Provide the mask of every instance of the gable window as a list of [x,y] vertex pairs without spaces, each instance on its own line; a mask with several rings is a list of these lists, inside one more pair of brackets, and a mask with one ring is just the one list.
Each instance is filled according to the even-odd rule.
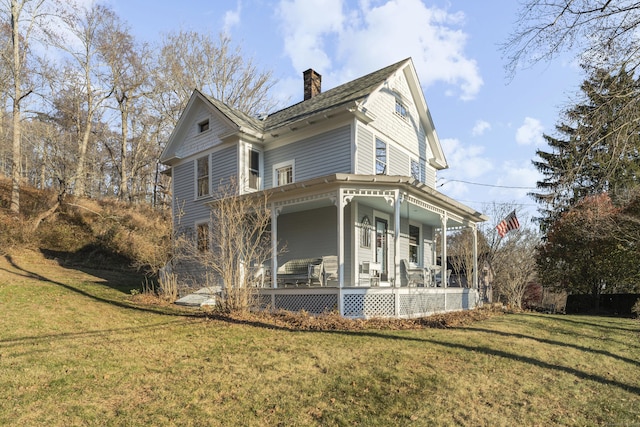
[[197,185],[197,197],[203,197],[209,195],[209,156],[205,156],[200,158],[196,160],[197,178],[196,187]]
[[387,173],[387,144],[383,141],[376,138],[376,158],[375,171],[377,175],[382,175]]
[[420,162],[412,158],[411,163],[411,177],[420,182],[422,181],[421,177],[422,177],[421,171]]
[[400,101],[396,99],[395,108],[395,112],[405,120],[408,116],[408,112],[404,104]]
[[415,264],[419,264],[420,232],[419,226],[409,225],[409,261]]
[[249,149],[248,162],[248,184],[249,188],[257,190],[260,188],[260,152],[254,149]]
[[273,180],[274,186],[280,186],[292,183],[294,182],[294,164],[293,160],[288,162],[285,162],[274,165],[274,173]]
[[207,252],[209,249],[209,227],[208,223],[202,223],[196,225],[197,239],[197,247],[199,252]]
[[198,127],[199,133],[205,132],[205,131],[209,130],[209,120],[207,119],[203,121],[199,123],[198,122]]

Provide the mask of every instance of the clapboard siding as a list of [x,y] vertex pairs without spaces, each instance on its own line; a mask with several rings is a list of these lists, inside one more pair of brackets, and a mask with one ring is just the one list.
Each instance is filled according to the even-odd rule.
[[210,197],[203,200],[195,200],[195,168],[194,161],[190,161],[174,167],[173,171],[174,187],[174,195],[173,199],[174,207],[174,226],[176,230],[188,228],[193,228],[195,223],[208,220],[209,216],[209,210],[203,203],[204,200],[210,200]]
[[355,173],[360,174],[370,175],[374,174],[374,140],[373,133],[363,125],[358,124],[356,156],[357,160]]
[[219,190],[220,186],[228,185],[230,180],[232,177],[237,178],[238,174],[238,155],[237,146],[233,145],[216,152],[212,153],[212,169],[211,173],[212,177],[212,190],[214,194]]
[[[211,109],[199,100],[194,106],[188,121],[184,122],[182,133],[183,141],[176,153],[179,157],[185,158],[221,144],[219,135],[223,135],[233,130],[227,123],[220,119],[219,114],[214,113]],[[209,120],[209,130],[200,133],[198,124],[205,120]]]
[[389,175],[396,175],[411,176],[410,165],[410,160],[409,155],[394,146],[389,144],[388,147],[388,163]]
[[294,182],[302,181],[321,176],[337,173],[350,173],[351,163],[351,126],[345,126],[319,135],[269,150],[264,153],[265,188],[271,188],[273,184],[273,166],[279,163],[294,160],[295,164],[295,171]]
[[330,255],[337,255],[337,234],[336,230],[337,214],[335,205],[318,209],[279,215],[278,220],[278,240],[281,248],[295,248],[295,251],[287,251],[277,257],[280,265],[291,259],[318,257]]

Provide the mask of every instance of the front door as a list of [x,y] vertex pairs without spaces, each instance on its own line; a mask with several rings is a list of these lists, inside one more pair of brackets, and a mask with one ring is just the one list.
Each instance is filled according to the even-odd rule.
[[381,265],[380,279],[383,281],[388,281],[387,261],[388,255],[388,249],[387,236],[388,224],[387,220],[376,217],[375,219],[376,235],[376,248],[375,261]]

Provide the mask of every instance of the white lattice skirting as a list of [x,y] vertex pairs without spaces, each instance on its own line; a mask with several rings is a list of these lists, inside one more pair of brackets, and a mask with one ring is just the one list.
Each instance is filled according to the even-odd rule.
[[385,317],[417,317],[442,312],[472,309],[478,305],[479,299],[477,291],[473,289],[452,288],[440,289],[401,288],[375,289],[349,288],[340,289],[334,288],[317,289],[272,289],[263,291],[260,298],[262,309],[268,309],[298,311],[304,310],[313,314],[318,314],[339,310],[339,298],[342,297],[342,313],[345,317],[356,318]]

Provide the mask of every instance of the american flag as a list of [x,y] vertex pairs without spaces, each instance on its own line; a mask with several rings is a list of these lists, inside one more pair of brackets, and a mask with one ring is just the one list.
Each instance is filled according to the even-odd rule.
[[498,233],[501,238],[505,236],[509,231],[513,230],[518,229],[520,225],[516,215],[516,211],[514,210],[501,221],[496,227]]

